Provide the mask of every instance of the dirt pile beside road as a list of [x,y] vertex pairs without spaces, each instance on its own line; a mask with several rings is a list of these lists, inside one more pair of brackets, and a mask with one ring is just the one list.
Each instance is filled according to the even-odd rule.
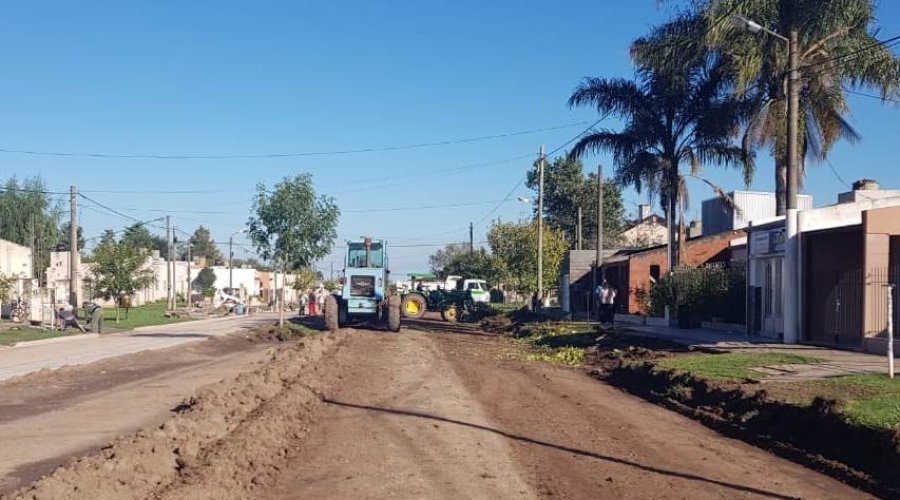
[[53,499],[173,498],[245,498],[256,487],[270,483],[280,471],[294,445],[304,436],[312,410],[321,403],[318,395],[308,384],[316,382],[316,362],[343,343],[345,334],[339,333],[305,338],[293,345],[273,350],[271,358],[257,369],[199,391],[189,400],[175,408],[176,415],[157,428],[144,429],[129,437],[118,439],[95,454],[75,460],[32,485],[13,494],[8,498]]

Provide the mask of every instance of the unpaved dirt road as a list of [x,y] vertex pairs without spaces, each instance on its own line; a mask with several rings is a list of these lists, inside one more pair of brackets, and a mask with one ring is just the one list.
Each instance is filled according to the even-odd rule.
[[91,456],[74,462],[19,494],[24,498],[525,498],[865,498],[865,493],[741,442],[725,438],[693,421],[623,393],[590,378],[579,370],[521,360],[515,345],[466,327],[419,321],[409,323],[399,334],[353,329],[303,340],[302,345],[282,349],[251,371],[199,391],[195,399],[163,425],[119,440]]

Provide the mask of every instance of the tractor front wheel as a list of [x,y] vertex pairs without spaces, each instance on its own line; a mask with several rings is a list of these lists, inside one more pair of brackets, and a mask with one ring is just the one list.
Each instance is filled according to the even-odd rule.
[[427,302],[424,296],[418,293],[410,293],[403,297],[401,304],[401,310],[403,317],[415,319],[421,318],[425,313],[427,309]]
[[441,312],[441,316],[444,321],[454,323],[458,321],[458,310],[455,305],[451,305],[446,308]]
[[324,310],[324,314],[326,329],[330,331],[337,331],[340,327],[339,317],[340,309],[340,305],[336,295],[330,294],[325,298]]
[[401,301],[399,297],[395,296],[388,297],[388,312],[387,316],[388,322],[388,328],[392,331],[399,332],[401,319]]

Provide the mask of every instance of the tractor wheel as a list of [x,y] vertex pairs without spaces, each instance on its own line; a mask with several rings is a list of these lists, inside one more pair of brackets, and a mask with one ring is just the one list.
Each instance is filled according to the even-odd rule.
[[340,310],[340,303],[335,295],[330,294],[325,298],[324,311],[326,329],[333,332],[340,328],[339,316]]
[[388,300],[388,307],[387,316],[388,328],[392,331],[397,332],[400,330],[401,316],[401,301],[399,297],[395,296],[391,296]]
[[458,310],[455,305],[451,305],[446,308],[441,312],[441,316],[444,321],[453,323],[457,322],[458,318]]
[[416,293],[411,293],[402,298],[401,307],[400,305],[403,317],[415,319],[421,318],[427,310],[427,301],[423,295]]

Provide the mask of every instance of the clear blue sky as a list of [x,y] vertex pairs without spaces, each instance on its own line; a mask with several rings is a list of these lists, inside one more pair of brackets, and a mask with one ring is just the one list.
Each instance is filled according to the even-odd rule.
[[[502,1],[398,2],[172,2],[6,2],[0,5],[0,49],[3,61],[0,89],[0,148],[47,151],[170,154],[243,154],[341,150],[422,143],[566,125],[596,118],[589,110],[568,110],[565,101],[582,76],[631,76],[628,43],[669,15],[652,0],[626,2],[574,1],[564,2]],[[536,154],[541,143],[551,150],[584,129],[584,125],[494,140],[401,151],[275,159],[183,160],[177,161],[0,155],[0,177],[43,175],[51,188],[112,191],[88,195],[139,219],[150,219],[171,211],[177,226],[190,230],[203,222],[220,241],[245,223],[253,185],[301,172],[312,172],[319,191],[336,197],[344,211],[339,228],[340,239],[368,234],[389,238],[395,274],[427,268],[427,256],[441,244],[468,240],[468,223],[480,221],[507,195],[531,164],[531,158],[474,167],[470,165]],[[864,137],[860,145],[838,145],[831,160],[848,182],[864,176],[879,179],[887,187],[900,187],[900,109],[854,96],[852,121]],[[812,166],[806,187],[819,205],[830,203],[844,187],[827,166]],[[128,224],[115,216],[85,209],[81,220],[89,237]],[[883,0],[878,12],[882,38],[900,34],[900,4]],[[523,186],[490,217],[508,220],[527,216],[530,208],[514,199],[529,192]],[[753,189],[771,190],[774,182],[771,161],[763,154]],[[739,175],[709,170],[710,177],[728,188],[741,188]],[[454,204],[466,206],[408,211],[372,212],[368,209]],[[692,186],[693,212],[709,193],[701,186]],[[644,198],[627,191],[626,206],[631,210]],[[483,241],[488,219],[476,228],[476,240]],[[158,194],[174,190],[208,190],[199,194]],[[609,166],[609,158],[588,159],[590,169],[599,161]]]

